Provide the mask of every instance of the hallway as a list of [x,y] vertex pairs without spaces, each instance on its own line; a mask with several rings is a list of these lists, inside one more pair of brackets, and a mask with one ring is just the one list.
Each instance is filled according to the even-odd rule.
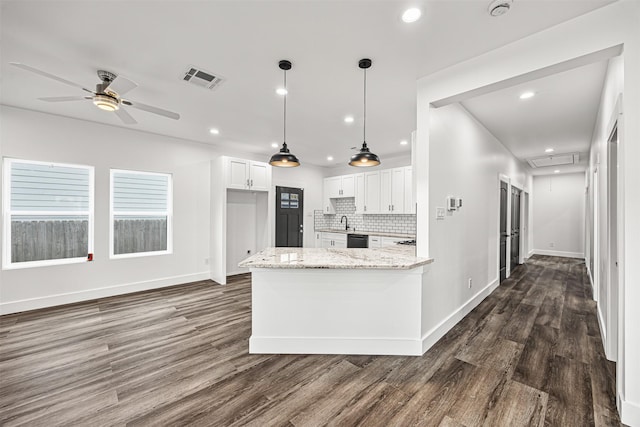
[[250,328],[250,276],[238,276],[222,287],[202,282],[0,317],[0,377],[2,381],[0,415],[1,425],[293,425],[297,426],[338,425],[512,426],[527,425],[573,426],[619,425],[614,396],[615,365],[605,359],[583,260],[535,255],[422,357],[313,355],[247,355]]

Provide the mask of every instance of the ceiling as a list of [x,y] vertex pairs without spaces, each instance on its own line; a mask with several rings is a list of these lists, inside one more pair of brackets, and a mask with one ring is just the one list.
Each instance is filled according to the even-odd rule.
[[[409,147],[398,144],[416,128],[416,79],[603,6],[613,0],[517,0],[508,14],[494,19],[487,14],[488,1],[242,1],[3,1],[1,5],[1,100],[3,104],[187,139],[269,157],[275,150],[270,143],[282,141],[282,98],[274,92],[282,83],[282,72],[277,65],[279,59],[290,59],[294,66],[288,74],[288,114],[287,143],[303,163],[327,166],[345,163],[352,152],[349,148],[362,144],[362,72],[356,64],[364,56],[374,60],[368,78],[367,142],[372,150],[384,158],[408,153]],[[103,69],[123,75],[139,84],[126,98],[181,113],[181,119],[176,121],[137,110],[128,110],[140,122],[136,125],[123,125],[113,114],[100,111],[87,102],[45,103],[35,98],[53,96],[82,95],[80,90],[8,65],[10,61],[21,62],[91,88],[97,83],[96,69]],[[227,79],[213,92],[181,82],[181,74],[192,64],[223,76]],[[403,23],[400,17],[406,6],[420,5],[424,16],[414,24]],[[349,114],[355,117],[354,123],[345,125],[343,118]],[[221,132],[213,136],[207,131],[213,126]],[[325,160],[331,154],[335,161]]]
[[[547,156],[555,156],[565,153],[580,153],[580,162],[575,165],[541,167],[533,170],[533,174],[547,174],[559,169],[560,173],[582,171],[586,168],[593,130],[597,117],[599,103],[607,68],[607,60],[595,63],[483,95],[463,101],[462,105],[475,117],[518,158],[525,162],[529,159]],[[536,95],[527,99],[520,99],[520,95],[526,92],[532,92]],[[552,154],[544,151],[548,148],[553,148]]]

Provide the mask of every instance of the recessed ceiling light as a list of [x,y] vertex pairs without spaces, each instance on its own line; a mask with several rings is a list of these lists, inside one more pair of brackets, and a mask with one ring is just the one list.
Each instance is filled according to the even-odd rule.
[[280,145],[276,142],[272,142],[274,143],[271,143],[271,147],[276,148],[280,147],[278,146]]
[[555,175],[556,174],[560,173],[560,170],[556,170],[558,169],[554,170]]
[[327,161],[333,161],[334,158],[331,156],[327,156]]
[[527,99],[531,98],[535,96],[535,93],[531,91],[529,91],[521,94],[519,98],[522,99]]
[[282,96],[287,95],[288,92],[287,89],[283,88],[279,88],[275,90],[277,94]]
[[220,133],[218,129],[215,128],[211,128],[209,131],[210,133],[214,135],[218,135]]
[[546,151],[544,152],[549,153],[554,152],[554,149],[552,148],[548,148],[544,150]]
[[400,145],[407,145],[408,143],[408,141],[406,140],[402,140],[401,142],[400,140]]
[[417,21],[421,16],[421,10],[417,8],[409,8],[404,12],[402,16],[402,20],[407,23],[411,23]]
[[353,123],[354,121],[354,117],[352,116],[347,116],[344,118],[344,122],[347,123]]

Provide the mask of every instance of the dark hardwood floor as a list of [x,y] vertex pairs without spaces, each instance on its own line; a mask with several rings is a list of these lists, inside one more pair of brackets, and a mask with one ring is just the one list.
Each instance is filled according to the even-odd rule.
[[116,425],[165,426],[290,425],[443,426],[601,426],[620,425],[615,408],[615,365],[605,359],[584,263],[578,260],[537,256],[528,261],[422,357],[291,355],[250,355],[247,350],[250,333],[250,276],[237,276],[225,287],[204,282],[0,317],[0,425],[61,426],[105,426]]

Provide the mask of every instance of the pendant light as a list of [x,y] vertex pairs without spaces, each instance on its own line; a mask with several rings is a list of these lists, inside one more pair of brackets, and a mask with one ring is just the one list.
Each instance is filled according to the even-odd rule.
[[364,58],[360,60],[358,65],[364,72],[364,111],[363,134],[363,143],[359,153],[353,155],[350,160],[349,165],[357,167],[371,167],[379,165],[381,163],[379,158],[375,153],[371,153],[366,143],[366,70],[372,66],[372,60]]
[[283,145],[279,152],[275,154],[271,157],[269,162],[272,166],[281,167],[296,167],[301,164],[295,155],[290,153],[286,143],[286,107],[287,95],[286,72],[291,69],[292,63],[287,60],[281,60],[279,63],[279,68],[284,71],[284,109],[283,132]]

